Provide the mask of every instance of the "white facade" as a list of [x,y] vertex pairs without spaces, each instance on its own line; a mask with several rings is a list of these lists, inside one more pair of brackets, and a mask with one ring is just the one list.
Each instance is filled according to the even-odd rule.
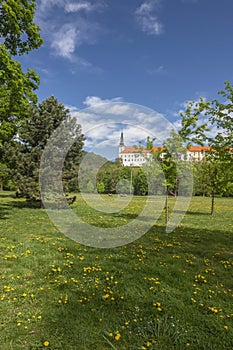
[[[124,132],[121,132],[121,136],[119,148],[119,157],[122,161],[123,166],[139,166],[139,167],[146,163],[148,160],[152,158],[152,152],[157,152],[163,148],[163,146],[155,146],[152,150],[148,150],[144,148],[140,149],[134,148],[133,147],[129,148],[125,148],[124,144],[123,133]],[[210,147],[208,146],[192,146],[187,149],[186,154],[181,156],[182,159],[188,161],[198,161],[202,160],[205,156],[206,152],[210,151]],[[163,158],[165,154],[161,153],[161,158]]]
[[139,151],[135,149],[131,151],[131,149],[126,149],[119,153],[119,158],[121,158],[123,166],[141,166],[147,162],[148,160],[152,158],[152,156],[151,152]]

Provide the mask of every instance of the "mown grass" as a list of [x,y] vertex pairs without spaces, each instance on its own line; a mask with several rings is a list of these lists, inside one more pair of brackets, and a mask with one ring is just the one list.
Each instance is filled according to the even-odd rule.
[[[29,207],[24,201],[11,197],[9,193],[1,192],[0,197],[0,252],[1,266],[0,289],[0,350],[15,349],[51,349],[100,350],[115,349],[119,350],[154,349],[159,350],[206,349],[233,350],[232,302],[233,298],[232,269],[233,222],[232,215],[233,199],[217,199],[215,217],[209,216],[210,198],[193,198],[189,209],[180,225],[171,234],[165,234],[164,214],[149,232],[136,241],[121,247],[109,249],[100,249],[83,246],[59,233],[50,221],[44,209]],[[132,220],[138,213],[144,202],[142,198],[136,197],[129,206],[126,213],[102,215],[87,207],[79,196],[72,209],[89,222],[100,226],[124,224],[125,220]]]

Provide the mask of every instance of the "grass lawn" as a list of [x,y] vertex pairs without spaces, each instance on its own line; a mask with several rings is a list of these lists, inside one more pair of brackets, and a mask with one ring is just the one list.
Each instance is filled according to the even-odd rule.
[[[153,228],[139,239],[125,246],[115,248],[101,249],[88,247],[73,241],[57,231],[49,219],[44,209],[29,207],[24,200],[13,198],[8,192],[0,192],[0,272],[0,350],[31,349],[74,350],[105,350],[109,349],[126,350],[149,349],[162,350],[205,349],[233,350],[233,281],[232,277],[233,229],[233,198],[216,199],[216,209],[214,217],[209,216],[210,198],[193,198],[189,209],[180,225],[170,234],[165,234],[164,213]],[[78,195],[77,201],[72,205],[73,210],[86,221],[96,225],[106,227],[111,220],[110,228],[127,220],[123,213],[117,216],[113,214],[101,215],[87,207]],[[135,197],[127,210],[129,217],[133,218],[139,211],[144,202],[143,198]],[[106,200],[115,200],[106,196]]]

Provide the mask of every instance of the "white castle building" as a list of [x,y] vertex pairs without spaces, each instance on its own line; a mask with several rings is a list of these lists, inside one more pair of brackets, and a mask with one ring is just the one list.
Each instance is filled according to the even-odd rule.
[[[151,153],[161,151],[161,159],[164,157],[164,153],[162,151],[164,148],[164,146],[154,146],[151,151],[143,147],[139,147],[137,148],[133,147],[129,147],[125,148],[123,131],[121,132],[119,148],[119,158],[121,159],[124,166],[136,166],[140,167],[153,157]],[[210,151],[210,146],[190,146],[186,151],[185,158],[182,154],[182,159],[188,161],[195,161],[202,160],[204,157],[206,152]]]

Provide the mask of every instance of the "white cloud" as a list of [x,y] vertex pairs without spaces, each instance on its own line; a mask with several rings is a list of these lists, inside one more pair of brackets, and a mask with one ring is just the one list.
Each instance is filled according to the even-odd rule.
[[103,115],[111,116],[126,116],[128,112],[129,114],[130,112],[130,104],[128,103],[124,103],[122,98],[121,97],[117,97],[112,99],[102,99],[96,96],[87,96],[83,103],[85,105],[89,108],[91,108],[93,113],[94,112]]
[[140,26],[143,32],[144,32],[150,35],[160,35],[163,31],[163,26],[160,21],[159,21],[156,13],[155,13],[159,6],[159,1],[155,0],[148,0],[144,2],[136,9],[135,13],[136,19],[136,20]]
[[88,151],[92,151],[112,159],[117,157],[118,148],[121,130],[124,130],[125,140],[125,145],[130,146],[136,144],[140,141],[146,141],[147,136],[156,137],[158,144],[162,144],[165,139],[170,135],[170,131],[174,126],[166,119],[164,115],[146,107],[125,102],[119,97],[111,99],[103,99],[97,96],[87,96],[82,104],[88,108],[80,110],[74,107],[68,106],[71,112],[71,115],[77,118],[77,122],[82,125],[82,130],[86,138],[85,146]]
[[104,103],[115,102],[121,102],[123,98],[119,97],[111,99],[101,99],[100,97],[94,96],[87,96],[84,101],[83,104],[88,107],[93,107],[97,105],[100,105]]
[[101,113],[104,115],[116,115],[114,116],[126,114],[130,111],[130,104],[126,103],[123,103],[123,99],[121,97],[117,97],[112,99],[101,99],[100,97],[94,96],[87,96],[83,103],[87,108],[90,108],[97,113]]
[[44,38],[45,44],[49,46],[52,54],[66,59],[75,61],[77,65],[89,68],[92,64],[79,56],[77,50],[83,43],[88,44],[93,44],[98,36],[100,25],[87,15],[90,13],[103,11],[104,7],[101,2],[97,1],[93,3],[89,1],[79,1],[75,2],[70,0],[38,0],[35,18],[36,23],[41,27],[42,37]]
[[94,8],[94,6],[89,2],[79,2],[77,3],[69,3],[65,5],[65,10],[67,13],[83,11],[89,12],[93,10]]
[[77,41],[78,41],[78,34],[75,27],[72,26],[72,24],[68,24],[63,26],[62,27],[59,31],[54,34],[53,39],[51,43],[51,47],[53,50],[54,54],[65,58],[72,59],[72,56],[75,50]]
[[137,8],[136,13],[138,15],[145,15],[145,16],[151,13],[154,9],[154,2],[150,1],[148,1],[143,3]]
[[86,10],[88,11],[96,8],[96,5],[92,5],[89,1],[78,1],[74,2],[69,0],[38,0],[37,3],[37,9],[36,11],[38,16],[44,15],[48,15],[48,12],[53,11],[55,7],[60,8],[66,11],[67,12],[77,12],[82,10]]

